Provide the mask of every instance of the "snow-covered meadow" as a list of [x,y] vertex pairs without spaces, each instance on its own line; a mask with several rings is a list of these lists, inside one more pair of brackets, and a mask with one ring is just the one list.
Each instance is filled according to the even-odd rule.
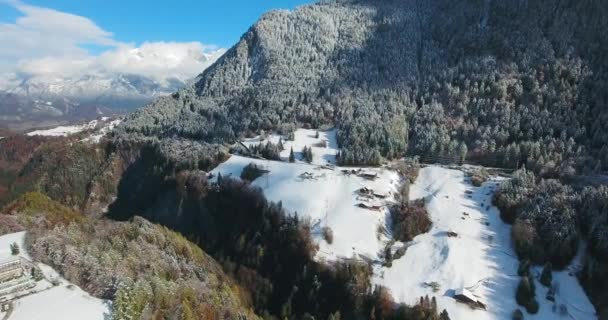
[[[511,227],[501,221],[497,208],[491,205],[492,195],[503,178],[493,177],[480,187],[474,187],[463,170],[431,166],[422,169],[416,181],[410,188],[410,199],[424,198],[433,224],[431,231],[418,236],[410,243],[395,243],[393,249],[407,244],[408,248],[403,257],[394,260],[391,267],[382,267],[379,257],[389,240],[390,234],[378,232],[380,226],[386,227],[389,217],[387,204],[392,201],[402,180],[397,173],[387,168],[364,169],[378,174],[378,178],[372,181],[356,175],[343,173],[346,168],[327,166],[327,162],[334,163],[337,147],[334,131],[319,132],[319,138],[315,138],[316,131],[300,129],[295,132],[295,141],[283,141],[282,161],[269,161],[244,157],[235,155],[212,171],[212,175],[239,177],[244,167],[253,162],[270,172],[252,182],[262,188],[269,201],[281,202],[288,213],[310,218],[314,228],[314,239],[320,247],[317,259],[332,260],[355,257],[374,262],[373,283],[386,286],[397,301],[414,305],[422,295],[436,296],[439,309],[447,309],[452,319],[510,319],[513,311],[518,307],[515,301],[515,291],[520,279],[517,275],[518,261],[511,244]],[[544,299],[548,290],[538,283],[536,293],[540,306],[539,314],[526,315],[526,319],[596,319],[595,310],[574,275],[580,266],[583,249],[566,271],[554,272],[553,277],[560,287],[554,303]],[[362,200],[355,191],[363,187],[371,188],[376,192],[391,195],[378,203],[383,206],[380,212],[356,207]],[[486,310],[475,310],[453,299],[454,291],[463,288],[467,289],[486,305]],[[313,163],[309,164],[299,160],[294,163],[288,163],[289,152],[292,146],[298,160],[302,158],[299,153],[304,146],[313,146]],[[256,138],[243,141],[246,146],[268,141],[278,143],[280,136],[272,135],[264,139]],[[333,230],[334,239],[331,245],[322,238],[321,228],[327,226]],[[569,313],[561,317],[558,307],[563,304]],[[440,286],[435,292],[429,284],[435,282]],[[325,147],[314,147],[322,140],[327,142]],[[458,237],[448,237],[448,231],[457,233]],[[535,267],[534,272],[540,275],[540,269]]]
[[53,136],[51,137],[68,136],[74,134],[79,133],[83,131],[93,129],[97,126],[98,122],[97,120],[93,120],[85,124],[77,125],[63,126],[59,126],[54,128],[43,130],[38,130],[27,133],[28,136]]
[[[397,301],[414,304],[421,295],[436,296],[439,309],[445,308],[453,319],[510,319],[513,312],[518,306],[515,300],[515,291],[520,279],[517,273],[519,262],[511,244],[511,226],[501,221],[497,208],[491,205],[492,194],[502,178],[494,177],[479,187],[474,187],[463,171],[431,166],[422,169],[417,180],[410,188],[410,199],[424,198],[433,224],[431,231],[415,237],[403,258],[394,261],[391,268],[376,267],[374,283],[383,285],[389,288]],[[536,280],[536,296],[541,308],[536,315],[525,315],[526,319],[560,319],[559,305],[564,304],[569,312],[563,319],[596,319],[594,307],[587,298],[576,277],[569,273],[576,270],[580,263],[580,254],[570,267],[561,272],[554,272],[553,277],[560,287],[555,304],[545,299],[548,290]],[[469,289],[486,306],[487,310],[474,310],[452,298],[454,292],[461,288]],[[434,281],[441,286],[436,292],[428,285]],[[447,231],[458,233],[458,237],[448,237]],[[534,271],[539,277],[541,269],[535,267]]]
[[[332,260],[339,258],[347,258],[364,256],[371,259],[377,258],[378,253],[383,249],[388,238],[383,234],[377,234],[378,226],[385,226],[388,210],[385,204],[391,199],[377,200],[368,203],[383,207],[379,211],[360,208],[355,205],[366,202],[355,192],[363,187],[372,188],[376,193],[390,194],[396,192],[401,180],[396,172],[381,168],[365,169],[371,173],[378,173],[378,178],[374,180],[366,179],[355,174],[345,174],[340,167],[327,166],[328,162],[333,163],[337,152],[337,144],[334,131],[319,132],[319,138],[315,138],[316,130],[296,130],[295,141],[284,141],[285,150],[281,154],[282,161],[270,161],[255,159],[234,155],[211,172],[215,176],[220,173],[224,176],[239,177],[244,167],[250,163],[254,163],[270,172],[255,180],[253,184],[262,188],[267,198],[275,202],[282,201],[283,206],[290,213],[297,212],[300,217],[308,217],[311,221],[315,238],[320,248],[318,258]],[[314,161],[310,164],[298,160],[295,164],[287,162],[292,145],[297,159],[301,158],[300,152],[304,146],[313,146]],[[332,245],[323,240],[321,229],[326,226],[332,228],[334,237]],[[256,144],[260,142],[259,138],[245,141],[244,144]],[[314,145],[324,140],[327,141],[327,147],[315,147]],[[276,144],[279,140],[279,136],[272,136],[268,139]]]
[[[110,303],[91,296],[78,287],[64,279],[50,267],[37,262],[38,267],[47,279],[37,282],[34,288],[27,290],[23,296],[12,301],[12,310],[7,320],[79,320],[83,319],[100,320],[110,319]],[[31,262],[31,258],[25,249],[24,239],[25,231],[11,234],[0,236],[0,261],[12,258],[10,244],[17,243],[21,249],[19,257]],[[7,314],[0,312],[0,319],[4,318]],[[50,281],[59,284],[54,286]]]
[[63,137],[72,135],[89,130],[95,130],[90,135],[82,140],[83,142],[97,143],[117,126],[121,123],[122,119],[117,119],[111,120],[107,117],[102,117],[101,119],[78,125],[60,126],[54,128],[43,130],[38,130],[27,133],[28,136],[40,136]]

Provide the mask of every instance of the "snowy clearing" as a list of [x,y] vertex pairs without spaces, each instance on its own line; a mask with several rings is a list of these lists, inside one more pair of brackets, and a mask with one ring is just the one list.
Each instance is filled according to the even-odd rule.
[[[335,157],[338,152],[338,149],[335,130],[323,131],[308,129],[298,129],[295,132],[293,141],[289,141],[278,135],[271,134],[265,138],[257,137],[249,139],[245,139],[243,142],[247,147],[261,143],[265,144],[269,142],[276,144],[282,139],[284,148],[280,155],[283,162],[288,160],[291,148],[293,148],[295,158],[300,161],[303,158],[302,151],[304,147],[312,147],[312,151],[314,156],[312,164],[323,165],[330,163],[335,163]],[[320,135],[316,139],[316,133]],[[325,146],[320,145],[325,144]]]
[[[432,166],[422,169],[418,178],[409,191],[411,199],[424,198],[433,224],[431,232],[415,237],[403,258],[394,261],[391,268],[376,267],[374,283],[388,287],[397,301],[414,304],[422,295],[436,296],[439,309],[447,309],[451,319],[510,319],[514,309],[520,308],[515,301],[515,291],[520,279],[516,274],[519,262],[511,245],[511,226],[502,222],[497,209],[491,205],[491,198],[500,178],[494,177],[479,187],[473,187],[462,171]],[[554,272],[553,279],[559,283],[560,289],[556,296],[555,306],[557,310],[553,311],[554,304],[545,298],[547,290],[536,280],[536,297],[541,306],[537,315],[524,314],[526,319],[559,319],[559,305],[564,304],[569,312],[563,319],[596,319],[594,307],[587,298],[576,277],[568,274],[568,270],[576,269],[580,261],[580,254],[573,265],[562,272]],[[487,310],[474,310],[452,298],[455,290],[466,288],[486,305]],[[435,281],[441,286],[435,293],[429,285]],[[457,232],[458,237],[447,237],[447,231]],[[541,269],[534,268],[538,280]]]
[[64,126],[59,126],[51,129],[43,130],[38,130],[27,133],[28,136],[53,136],[51,137],[68,136],[74,134],[79,133],[83,131],[93,129],[97,126],[98,122],[97,120],[93,120],[88,123],[80,125]]
[[[104,124],[103,127],[92,134],[88,137],[82,140],[83,141],[93,143],[99,143],[103,137],[109,133],[117,127],[122,121],[121,119],[117,119],[115,120],[114,120]],[[101,119],[106,122],[109,118],[105,117]]]
[[[22,297],[17,297],[12,302],[12,311],[8,320],[79,320],[83,319],[100,320],[110,319],[110,308],[109,303],[91,296],[76,286],[65,280],[52,268],[43,264],[37,263],[37,267],[41,270],[46,279],[36,282],[36,286],[19,294]],[[25,232],[11,234],[0,236],[0,262],[16,257],[11,255],[10,244],[17,243],[21,249],[19,257],[31,262],[31,258],[26,251],[24,242]],[[0,312],[0,320],[7,314]],[[59,283],[56,287],[50,281]]]
[[[234,156],[213,170],[212,174],[238,178],[246,165],[254,163],[270,172],[253,181],[254,185],[261,187],[269,200],[282,203],[287,212],[309,218],[313,226],[314,241],[321,247],[316,259],[332,261],[342,258],[358,257],[374,263],[373,283],[388,287],[397,301],[415,305],[423,295],[435,296],[440,309],[447,309],[452,319],[510,319],[513,311],[518,308],[525,312],[525,319],[597,319],[594,308],[573,274],[579,269],[584,247],[572,264],[566,271],[552,273],[560,288],[553,303],[545,299],[548,290],[536,280],[536,295],[541,307],[538,314],[531,316],[515,303],[515,291],[520,279],[516,274],[519,262],[511,245],[511,226],[502,222],[497,209],[491,203],[492,195],[502,178],[493,177],[480,187],[474,187],[463,171],[434,166],[423,168],[417,180],[410,188],[410,200],[424,198],[433,224],[431,231],[417,237],[410,243],[395,243],[392,250],[404,245],[409,246],[404,256],[393,261],[391,268],[381,266],[379,255],[388,243],[390,234],[378,233],[379,226],[386,226],[389,216],[387,205],[393,201],[401,179],[396,172],[383,168],[363,169],[379,176],[373,181],[356,174],[346,174],[342,171],[356,169],[327,166],[328,161],[334,163],[337,150],[335,131],[319,131],[319,138],[315,138],[316,130],[298,129],[295,134],[295,141],[288,141],[276,135],[247,139],[243,143],[248,146],[265,142],[278,143],[279,139],[283,139],[282,161],[270,161]],[[480,302],[486,304],[486,310],[476,310],[453,299],[454,291],[467,288]],[[297,159],[303,159],[299,153],[304,146],[313,146],[314,159],[312,165],[299,160],[294,163],[287,162],[292,145]],[[389,196],[383,199],[363,199],[355,191],[365,187]],[[321,229],[327,225],[333,230],[334,240],[330,245],[322,238]],[[365,205],[382,207],[378,211],[357,207],[366,200]],[[568,315],[560,316],[559,306],[566,305]],[[314,147],[322,140],[327,141],[327,147]],[[430,285],[434,281],[440,286],[435,293]],[[541,268],[533,268],[534,273],[540,276]],[[458,237],[449,237],[448,232],[456,232]]]
[[[379,175],[375,180],[367,179],[356,174],[344,174],[341,167],[326,166],[328,161],[333,162],[337,151],[337,144],[334,131],[319,132],[319,139],[315,138],[316,130],[308,130],[300,129],[295,132],[295,141],[284,141],[285,150],[280,155],[286,161],[270,161],[248,158],[234,155],[211,172],[215,177],[219,172],[225,177],[230,176],[238,179],[244,167],[250,163],[254,163],[271,172],[255,180],[253,184],[262,188],[267,198],[275,202],[282,201],[283,207],[290,213],[297,212],[299,216],[309,218],[313,227],[314,240],[319,244],[320,248],[317,258],[331,260],[363,256],[375,260],[389,239],[383,234],[377,235],[378,226],[385,226],[388,210],[385,204],[393,199],[391,194],[395,192],[401,180],[396,172],[380,168],[368,169],[369,173]],[[293,145],[296,158],[300,158],[299,152],[305,146],[313,146],[313,163],[309,164],[304,162],[288,163],[289,151]],[[371,199],[363,198],[355,192],[363,187],[372,188],[375,192],[388,195],[387,199]],[[333,243],[329,244],[323,240],[321,229],[327,226],[331,228],[334,236]],[[379,206],[378,210],[366,209],[356,206],[363,203],[372,206]],[[259,144],[260,138],[246,140],[245,144]],[[323,140],[327,141],[327,147],[314,147],[314,145]],[[279,136],[272,136],[268,139],[276,144],[279,140]],[[349,171],[357,168],[348,168]]]
[[90,130],[94,130],[94,132],[86,138],[82,139],[83,142],[98,143],[100,142],[101,138],[105,136],[121,123],[121,119],[110,120],[108,117],[103,117],[99,120],[93,120],[87,123],[79,125],[61,126],[50,129],[33,131],[26,134],[29,136],[40,136],[63,137],[68,136]]

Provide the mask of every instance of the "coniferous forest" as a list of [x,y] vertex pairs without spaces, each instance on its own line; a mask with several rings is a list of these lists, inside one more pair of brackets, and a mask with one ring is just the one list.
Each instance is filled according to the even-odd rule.
[[[69,280],[98,297],[112,299],[118,319],[450,319],[432,297],[421,297],[417,305],[396,304],[387,288],[371,286],[371,266],[353,258],[329,265],[312,259],[318,249],[311,237],[311,221],[286,211],[281,204],[267,201],[260,189],[247,182],[265,173],[252,164],[242,172],[243,181],[207,173],[229,157],[228,147],[240,139],[271,131],[290,137],[296,128],[335,128],[339,146],[338,165],[379,165],[385,161],[414,156],[426,162],[470,163],[513,170],[513,178],[502,184],[493,199],[504,221],[512,225],[513,246],[526,271],[530,265],[546,266],[545,281],[551,269],[562,269],[571,262],[584,239],[588,252],[579,278],[601,318],[608,318],[608,189],[603,178],[608,169],[608,2],[596,0],[462,0],[324,0],[295,10],[267,12],[221,59],[197,77],[194,83],[131,114],[106,140],[91,146],[79,138],[39,138],[15,134],[0,140],[0,233],[30,230],[27,245],[34,256],[57,269]],[[429,229],[431,224],[423,205],[404,199],[391,211],[396,236],[404,242]],[[517,301],[534,310],[533,283],[523,271]],[[253,154],[280,161],[281,146],[268,143],[251,147]],[[297,160],[292,147],[288,162],[315,160],[309,145]],[[143,273],[151,257],[160,262],[149,274]],[[106,266],[119,266],[111,273]]]

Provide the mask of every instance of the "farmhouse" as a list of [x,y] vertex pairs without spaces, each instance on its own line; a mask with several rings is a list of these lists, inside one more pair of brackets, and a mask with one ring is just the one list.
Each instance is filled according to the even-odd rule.
[[462,303],[464,303],[474,308],[486,309],[486,308],[485,304],[478,300],[476,296],[473,295],[470,291],[465,288],[458,288],[460,289],[456,289],[453,298],[458,301]]
[[363,178],[370,180],[376,180],[374,179],[378,178],[378,174],[374,172],[363,171],[365,172],[360,172],[358,175]]
[[21,277],[23,274],[23,269],[21,260],[18,258],[14,258],[6,260],[0,261],[0,283],[6,282],[6,281]]

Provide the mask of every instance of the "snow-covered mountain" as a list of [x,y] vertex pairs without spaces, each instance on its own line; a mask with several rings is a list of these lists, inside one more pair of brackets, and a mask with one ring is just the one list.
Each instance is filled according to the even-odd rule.
[[131,74],[119,74],[112,76],[84,75],[79,77],[64,78],[53,75],[41,75],[24,79],[18,86],[8,89],[6,92],[38,100],[52,100],[63,97],[82,103],[98,102],[112,108],[129,108],[125,104],[136,100],[146,101],[175,91],[186,83],[176,78],[167,79],[162,83],[147,77]]
[[224,53],[223,49],[205,51],[197,46],[176,47],[169,45],[160,45],[148,44],[139,48],[119,50],[115,52],[105,54],[91,61],[84,60],[75,71],[72,67],[61,69],[62,64],[56,61],[42,60],[22,65],[22,73],[14,74],[4,81],[0,81],[0,126],[22,129],[58,125],[76,121],[92,120],[100,116],[108,116],[127,113],[148,103],[159,97],[173,93],[192,82],[194,77],[211,65]]

